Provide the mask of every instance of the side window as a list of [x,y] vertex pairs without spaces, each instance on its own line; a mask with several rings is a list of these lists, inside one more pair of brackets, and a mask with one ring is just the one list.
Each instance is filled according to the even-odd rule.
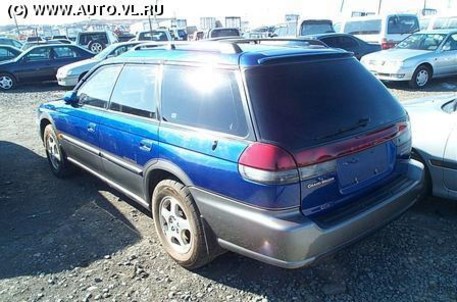
[[49,60],[50,58],[50,54],[51,48],[49,47],[41,47],[39,48],[33,49],[24,57],[26,57],[28,61],[42,61]]
[[333,48],[337,48],[342,47],[338,45],[338,41],[337,38],[329,37],[330,38],[326,38],[322,39],[322,43],[323,42],[328,45],[328,46]]
[[340,47],[344,49],[353,49],[357,47],[358,45],[358,44],[354,39],[347,37],[340,37]]
[[57,59],[74,58],[79,57],[79,54],[73,48],[65,46],[60,46],[58,47],[53,47],[54,52],[55,56],[54,58]]
[[77,91],[77,95],[80,103],[102,108],[106,108],[114,85],[116,81],[118,75],[123,65],[106,65],[96,70]]
[[453,34],[455,35],[450,36],[444,45],[443,48],[444,51],[453,51],[457,50],[457,34]]
[[135,115],[144,117],[155,118],[156,114],[157,101],[156,98],[156,88],[157,66],[153,65],[139,65],[132,64],[124,67],[117,81],[111,97],[109,108],[111,110]]
[[161,107],[163,119],[169,122],[210,130],[217,131],[239,136],[243,136],[247,134],[247,125],[235,73],[232,71],[201,67],[164,66],[164,71],[162,85],[162,102]]
[[5,48],[0,48],[0,58],[10,58],[14,57],[14,54],[7,49]]

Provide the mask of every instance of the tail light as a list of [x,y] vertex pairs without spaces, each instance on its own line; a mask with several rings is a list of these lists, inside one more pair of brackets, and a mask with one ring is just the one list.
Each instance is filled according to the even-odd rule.
[[410,123],[409,118],[406,121],[398,123],[397,126],[398,131],[395,139],[395,143],[397,147],[397,156],[401,158],[409,158],[411,154],[412,144],[412,139]]
[[395,46],[395,42],[393,41],[389,41],[385,38],[383,38],[381,42],[381,48],[384,50],[392,48]]
[[274,145],[259,143],[255,143],[246,148],[239,160],[239,170],[243,178],[255,182],[268,185],[277,185],[294,183],[299,181],[314,178],[336,172],[338,158],[362,151],[391,140],[397,145],[397,157],[405,158],[409,158],[411,151],[411,132],[409,118],[392,126],[366,134],[342,141],[315,148],[305,150],[292,155],[287,151]]
[[259,143],[254,143],[245,149],[239,160],[239,171],[243,178],[255,182],[268,185],[281,185],[299,182],[299,176],[296,163],[292,155],[285,150],[274,145]]

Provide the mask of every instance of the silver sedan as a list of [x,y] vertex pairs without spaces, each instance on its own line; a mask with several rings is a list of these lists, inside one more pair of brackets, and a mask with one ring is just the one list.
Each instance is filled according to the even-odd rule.
[[457,200],[457,94],[444,97],[438,97],[411,101],[403,103],[410,116],[412,129],[413,157],[423,162],[426,167],[426,186],[435,196]]
[[430,79],[455,75],[457,74],[457,30],[433,30],[435,31],[420,32],[413,34],[400,43],[394,48],[366,55],[361,60],[362,64],[369,70],[379,79],[383,81],[409,81],[410,86],[414,88],[421,88],[425,86],[429,83]]

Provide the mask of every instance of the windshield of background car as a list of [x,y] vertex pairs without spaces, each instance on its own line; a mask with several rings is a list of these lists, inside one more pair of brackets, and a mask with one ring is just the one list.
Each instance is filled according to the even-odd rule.
[[239,30],[235,29],[216,29],[218,30],[213,30],[211,33],[211,38],[224,37],[240,36],[240,34]]
[[434,22],[433,25],[433,29],[456,29],[457,27],[457,16],[453,17],[437,17]]
[[381,30],[381,21],[382,20],[379,19],[375,20],[370,20],[350,21],[346,22],[345,26],[344,27],[344,33],[355,35],[373,35],[380,34]]
[[403,49],[427,50],[432,51],[436,50],[440,45],[447,35],[442,34],[415,34],[410,36],[397,45],[396,48]]
[[415,16],[393,16],[389,17],[388,22],[387,34],[410,34],[419,31],[419,25],[418,18]]
[[331,22],[323,21],[303,21],[300,27],[300,35],[302,36],[318,34],[325,33],[333,33],[334,29]]
[[[404,117],[405,113],[401,106],[383,85],[353,57],[348,57],[282,64],[274,64],[255,67],[245,70],[245,76],[249,94],[261,140],[278,144],[292,151],[307,148],[341,138],[350,135],[354,135],[378,128]],[[369,121],[361,127],[357,127],[362,121]]]

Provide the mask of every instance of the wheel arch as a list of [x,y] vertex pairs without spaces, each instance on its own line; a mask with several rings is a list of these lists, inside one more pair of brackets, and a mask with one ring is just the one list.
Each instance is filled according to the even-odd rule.
[[189,176],[182,169],[176,165],[168,161],[164,160],[158,160],[147,167],[144,171],[144,181],[145,193],[146,201],[151,205],[152,194],[155,188],[159,182],[165,179],[172,179],[178,181],[182,183],[186,186],[193,186],[193,183]]
[[422,62],[419,64],[417,66],[414,70],[415,72],[419,67],[424,66],[428,68],[429,68],[430,72],[431,72],[430,77],[431,80],[434,74],[434,69],[433,64],[430,64],[432,63],[425,61],[427,62]]
[[47,125],[51,124],[54,128],[54,124],[53,120],[49,114],[45,112],[44,112],[42,113],[41,113],[39,121],[39,131],[41,139],[43,140],[44,136],[44,131]]

